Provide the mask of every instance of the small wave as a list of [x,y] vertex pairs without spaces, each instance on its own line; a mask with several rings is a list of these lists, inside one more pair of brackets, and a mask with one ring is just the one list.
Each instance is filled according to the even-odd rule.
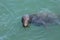
[[47,12],[52,13],[52,11],[47,8],[41,8],[40,14],[41,13]]

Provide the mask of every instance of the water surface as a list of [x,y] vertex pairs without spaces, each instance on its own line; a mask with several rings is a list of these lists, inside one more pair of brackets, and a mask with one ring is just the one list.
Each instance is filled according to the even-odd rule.
[[52,12],[57,14],[60,13],[60,0],[0,0],[0,40],[60,40],[60,25],[51,25],[47,27],[48,29],[48,30],[43,27],[44,26],[38,26],[40,27],[32,25],[31,24],[30,28],[28,28],[25,30],[22,26],[21,21],[21,17],[26,14],[30,14],[38,12],[42,11],[40,12],[45,11],[47,11]]

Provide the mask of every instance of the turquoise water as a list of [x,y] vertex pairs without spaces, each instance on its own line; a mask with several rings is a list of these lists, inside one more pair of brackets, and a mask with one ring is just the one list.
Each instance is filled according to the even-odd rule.
[[52,12],[57,14],[60,13],[60,0],[0,0],[0,40],[60,40],[60,25],[52,25],[47,27],[47,29],[46,29],[42,26],[38,27],[38,26],[31,25],[30,28],[26,28],[26,31],[22,26],[21,21],[21,17],[26,14],[30,14],[42,11],[46,10],[44,11],[47,11]]

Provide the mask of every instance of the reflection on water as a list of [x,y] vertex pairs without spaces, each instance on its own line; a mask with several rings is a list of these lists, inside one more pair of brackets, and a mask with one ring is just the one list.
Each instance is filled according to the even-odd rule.
[[[0,0],[0,40],[59,40],[60,39],[60,25],[50,25],[50,26],[48,26],[48,30],[45,29],[43,26],[38,27],[38,26],[33,26],[33,25],[30,26],[30,28],[26,28],[26,29],[23,28],[21,24],[21,18],[24,14],[29,14],[29,13],[36,13],[36,12],[40,12],[40,11],[45,10],[45,11],[49,11],[49,12],[51,11],[55,13],[60,13],[59,9],[60,10],[60,1],[59,0],[26,0],[24,1],[24,0]],[[49,29],[51,29],[49,30]],[[51,31],[50,31],[51,30]]]

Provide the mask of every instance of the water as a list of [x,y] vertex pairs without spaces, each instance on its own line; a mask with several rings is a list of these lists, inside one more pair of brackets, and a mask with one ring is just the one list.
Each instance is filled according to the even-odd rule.
[[[31,25],[30,28],[27,28],[26,30],[22,27],[22,24],[21,24],[21,18],[23,15],[25,15],[25,14],[32,14],[32,13],[42,12],[42,11],[49,11],[49,12],[57,13],[57,14],[60,13],[60,0],[0,0],[0,40],[60,40],[60,25],[51,25],[47,27],[47,29],[44,28],[43,26],[38,27],[38,26]],[[47,30],[48,29],[48,30]]]

